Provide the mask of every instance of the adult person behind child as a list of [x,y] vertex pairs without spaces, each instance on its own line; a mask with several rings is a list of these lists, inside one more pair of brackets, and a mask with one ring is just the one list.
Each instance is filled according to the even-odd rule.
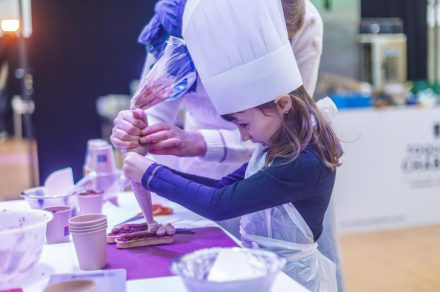
[[[149,127],[142,131],[143,123],[134,117],[132,111],[122,111],[115,120],[115,125],[111,139],[114,146],[121,149],[137,148],[139,140],[143,144],[148,144],[150,153],[155,155],[155,161],[182,171],[217,179],[231,172],[250,158],[255,146],[241,141],[239,131],[230,123],[220,118],[201,84],[198,80],[196,91],[187,94],[181,99],[162,103],[146,111]],[[322,39],[323,31],[322,20],[316,8],[307,0],[282,0],[283,9],[287,26],[290,42],[298,64],[306,91],[312,96],[316,85],[322,47]],[[163,0],[156,3],[156,13],[139,38],[141,42],[146,44],[148,52],[144,71],[148,71],[151,66],[160,55],[164,47],[165,41],[169,35],[182,37],[182,17],[186,0]],[[325,215],[324,230],[318,242],[318,248],[337,265],[339,291],[344,291],[344,284],[332,204]],[[235,236],[239,236],[239,219],[233,219],[219,222],[222,226]],[[186,109],[184,130],[174,126],[178,114],[179,108],[183,103]],[[137,117],[145,119],[140,113]],[[145,137],[139,139],[141,135]]]

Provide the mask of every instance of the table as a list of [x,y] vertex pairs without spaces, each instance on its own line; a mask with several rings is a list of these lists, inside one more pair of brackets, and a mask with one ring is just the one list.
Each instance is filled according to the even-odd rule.
[[[12,283],[7,284],[7,286],[0,286],[0,290],[17,287],[21,287],[26,292],[42,291],[47,284],[51,275],[54,274],[80,272],[75,250],[72,241],[65,243],[44,246],[42,255],[38,264],[27,274],[25,278]],[[190,228],[214,226],[218,226],[216,223],[206,219],[186,209],[181,206],[153,195],[153,202],[165,204],[173,208],[175,212],[171,215],[165,216],[157,216],[155,219],[161,223],[170,222],[177,228]],[[127,292],[145,291],[146,286],[149,291],[162,292],[186,292],[183,282],[176,276],[166,277],[127,281]],[[103,211],[108,217],[108,222],[109,228],[133,216],[139,209],[134,197],[131,193],[122,193],[118,195],[119,206],[117,207],[107,202],[104,206]],[[307,291],[306,289],[285,274],[281,272],[276,279],[273,287],[272,292],[281,292],[288,291],[297,292]],[[29,208],[25,201],[21,200],[0,202],[0,207],[17,208]],[[234,240],[239,241],[231,236]]]

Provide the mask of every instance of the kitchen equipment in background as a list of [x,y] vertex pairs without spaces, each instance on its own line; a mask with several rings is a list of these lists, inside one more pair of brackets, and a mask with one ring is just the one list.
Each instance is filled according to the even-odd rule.
[[382,89],[388,84],[403,83],[407,81],[407,37],[402,33],[403,29],[403,25],[401,20],[394,18],[381,18],[367,19],[362,19],[360,26],[359,44],[360,58],[360,79],[365,82],[372,84],[375,89]]
[[[360,19],[360,0],[328,0],[324,1],[320,0],[310,0],[318,10],[323,20],[323,33],[322,54],[319,69],[319,73],[330,73],[356,79],[360,78],[358,73],[359,61],[357,43],[358,26]],[[317,96],[320,94],[317,91]]]

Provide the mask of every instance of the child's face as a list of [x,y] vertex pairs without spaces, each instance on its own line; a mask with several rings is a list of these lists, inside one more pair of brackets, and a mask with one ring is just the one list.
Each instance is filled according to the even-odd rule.
[[246,141],[250,140],[255,143],[260,143],[266,146],[268,145],[272,137],[281,126],[282,120],[278,113],[274,111],[270,111],[264,112],[257,108],[253,108],[244,111],[232,114],[231,115],[233,119],[232,121],[239,129],[241,136],[242,141]]

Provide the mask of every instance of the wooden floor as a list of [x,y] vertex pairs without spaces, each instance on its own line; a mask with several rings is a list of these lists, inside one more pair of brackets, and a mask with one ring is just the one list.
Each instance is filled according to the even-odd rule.
[[440,291],[440,225],[424,227],[371,233],[345,235],[341,236],[341,244],[343,256],[347,291],[360,292],[386,291],[413,292],[435,292]]
[[[382,291],[417,292],[435,292],[440,291],[440,225],[382,232],[344,235],[341,236],[341,243],[347,289],[348,292],[368,292]],[[30,161],[26,142],[18,140],[7,140],[0,143],[0,200],[18,198],[19,193],[30,186]]]
[[[0,141],[0,200],[13,199],[19,198],[20,192],[30,187],[31,185],[31,159],[29,153],[29,146],[28,141],[9,139],[4,141]],[[35,143],[33,143],[33,153],[35,181],[38,181],[38,172]]]

